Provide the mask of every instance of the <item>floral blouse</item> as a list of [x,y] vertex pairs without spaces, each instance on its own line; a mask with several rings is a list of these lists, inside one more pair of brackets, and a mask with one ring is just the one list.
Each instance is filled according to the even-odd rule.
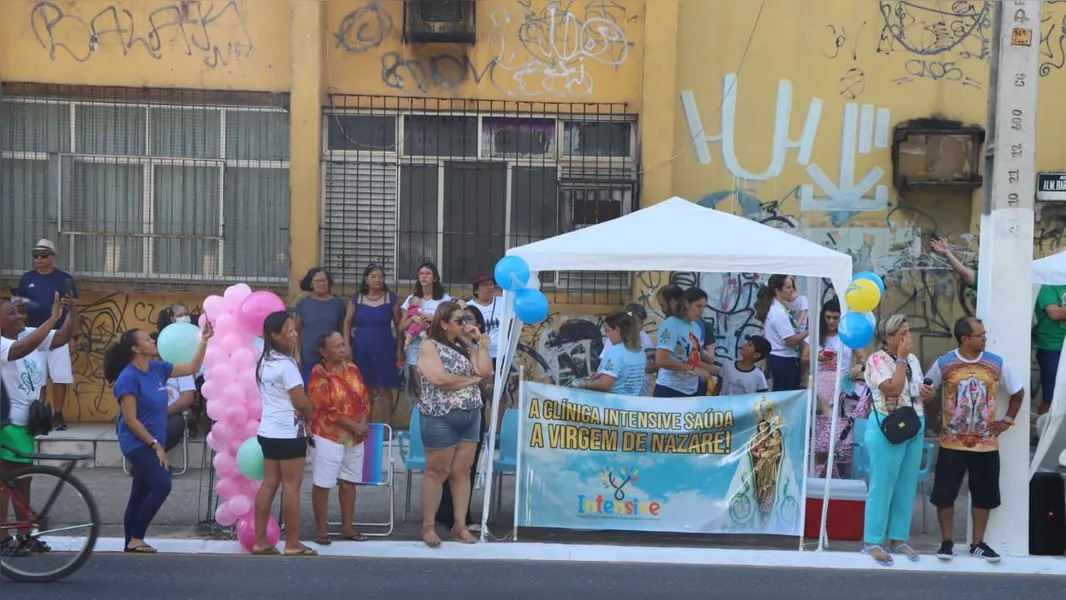
[[[454,410],[469,410],[481,408],[483,404],[480,388],[477,383],[455,390],[442,390],[435,387],[420,373],[421,386],[420,409],[423,416],[442,416]],[[445,373],[460,376],[475,376],[474,368],[470,360],[453,348],[434,342],[432,342],[437,348]]]
[[344,369],[339,371],[321,364],[315,366],[312,370],[308,387],[309,399],[314,409],[314,418],[310,428],[313,434],[342,445],[351,446],[357,443],[352,433],[336,424],[340,418],[347,417],[357,422],[370,415],[371,410],[370,397],[359,370],[353,362],[347,360]]
[[894,375],[898,366],[895,358],[884,350],[879,350],[869,357],[865,371],[865,379],[872,398],[872,409],[883,415],[887,415],[897,407],[912,405],[920,418],[924,415],[924,409],[923,402],[919,396],[919,388],[923,376],[923,372],[916,356],[912,353],[908,359],[910,374],[907,384],[898,398],[886,398],[879,388],[880,384],[891,379]]

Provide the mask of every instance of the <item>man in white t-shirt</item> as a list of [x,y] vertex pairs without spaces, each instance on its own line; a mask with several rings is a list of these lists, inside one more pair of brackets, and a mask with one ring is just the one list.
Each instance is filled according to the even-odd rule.
[[489,346],[489,353],[494,366],[497,358],[499,337],[503,305],[502,298],[496,294],[496,283],[492,274],[484,270],[476,272],[473,279],[473,300],[467,305],[477,308],[482,314],[490,341]]
[[197,397],[197,390],[194,375],[177,378],[171,378],[167,380],[166,385],[168,397],[167,431],[166,444],[165,448],[168,452],[179,444],[185,435],[186,423],[184,413],[192,407]]

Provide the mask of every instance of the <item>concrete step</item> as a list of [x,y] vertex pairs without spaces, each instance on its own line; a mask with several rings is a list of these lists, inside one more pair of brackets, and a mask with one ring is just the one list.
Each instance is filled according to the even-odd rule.
[[[76,467],[87,468],[123,468],[123,456],[119,446],[114,424],[106,423],[74,423],[66,431],[55,431],[37,438],[37,452],[44,454],[67,454],[90,455],[92,459],[78,462]],[[210,466],[211,450],[206,445],[202,437],[188,440],[188,469],[206,468]],[[168,454],[172,467],[180,470],[185,463],[182,446],[180,444]],[[392,440],[391,447],[396,473],[404,472],[397,440]],[[65,462],[39,461],[42,465],[63,466]],[[311,463],[309,455],[306,469],[310,473]]]

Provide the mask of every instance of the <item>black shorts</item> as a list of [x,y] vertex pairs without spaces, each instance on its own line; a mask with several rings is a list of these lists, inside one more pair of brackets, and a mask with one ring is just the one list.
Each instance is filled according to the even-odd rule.
[[968,476],[968,485],[972,507],[980,509],[996,509],[1001,503],[999,482],[1000,458],[998,451],[984,452],[966,451],[944,448],[940,448],[938,453],[930,502],[937,507],[953,507],[958,496],[964,476]]
[[280,461],[306,458],[307,454],[307,438],[303,437],[285,439],[275,438],[266,438],[261,436],[257,436],[265,460],[275,460]]

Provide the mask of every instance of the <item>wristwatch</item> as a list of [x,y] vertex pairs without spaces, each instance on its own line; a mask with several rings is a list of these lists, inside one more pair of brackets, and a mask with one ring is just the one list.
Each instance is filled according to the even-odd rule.
[[157,440],[153,438],[150,445],[148,446],[151,448],[155,448],[155,446],[160,445],[158,441],[159,440]]
[[1015,424],[1015,419],[1013,418],[1008,415],[1004,417],[1002,421],[1005,423],[1009,426],[1013,427]]

